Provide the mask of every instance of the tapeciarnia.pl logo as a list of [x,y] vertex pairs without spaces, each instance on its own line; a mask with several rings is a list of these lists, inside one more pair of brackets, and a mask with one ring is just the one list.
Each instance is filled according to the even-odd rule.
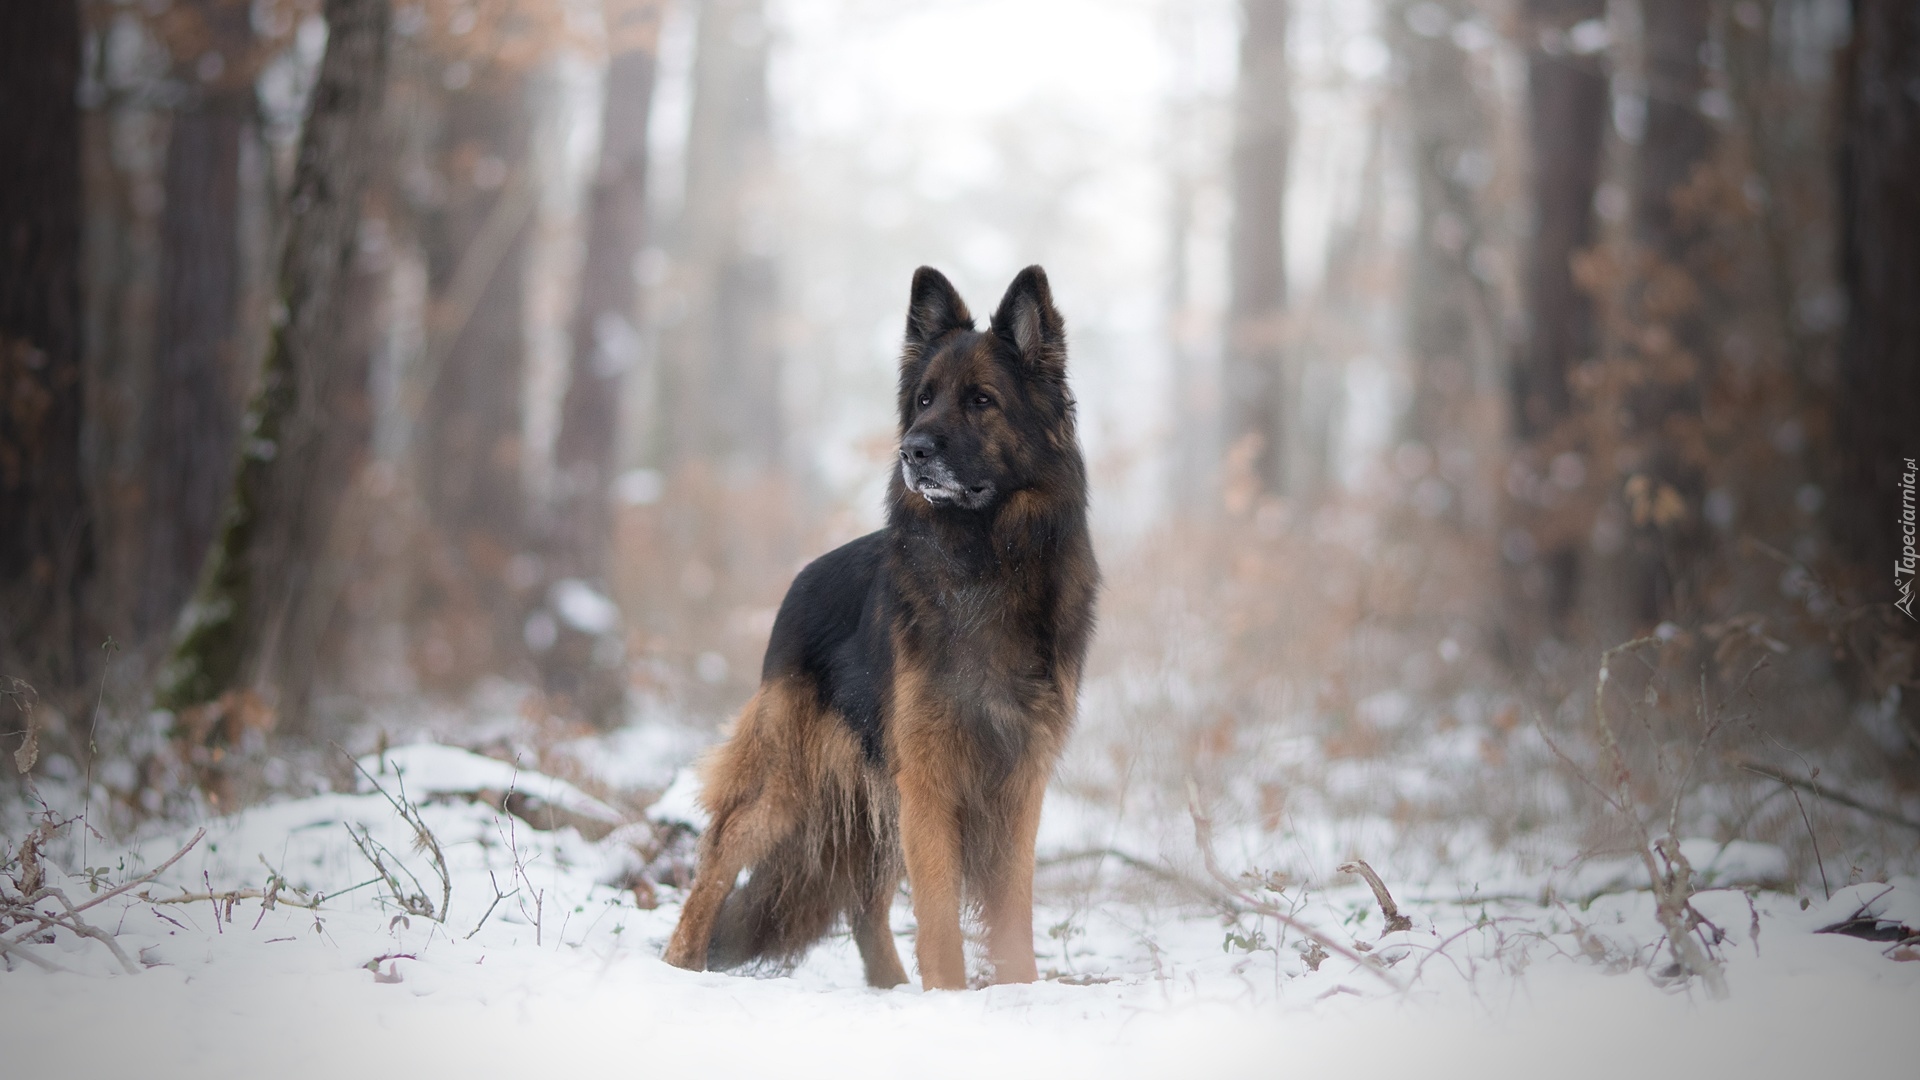
[[1914,610],[1914,582],[1916,571],[1916,512],[1915,491],[1917,467],[1915,459],[1906,457],[1901,481],[1902,507],[1900,522],[1902,534],[1901,556],[1895,563],[1895,586],[1898,597],[1894,605],[1911,618],[1916,618]]

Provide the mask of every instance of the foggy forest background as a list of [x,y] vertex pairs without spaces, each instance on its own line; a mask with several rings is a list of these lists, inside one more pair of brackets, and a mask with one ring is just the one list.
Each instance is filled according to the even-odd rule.
[[84,784],[103,830],[347,782],[346,756],[414,729],[478,745],[508,725],[548,736],[632,726],[671,733],[693,753],[750,694],[776,603],[804,560],[878,526],[895,435],[893,377],[912,268],[941,267],[979,309],[1025,264],[1045,265],[1066,320],[1105,591],[1082,715],[1089,730],[1059,782],[1090,797],[1183,800],[1187,779],[1271,830],[1332,761],[1420,764],[1436,731],[1469,749],[1449,784],[1376,779],[1316,797],[1439,838],[1470,821],[1498,846],[1544,830],[1602,847],[1623,826],[1581,777],[1607,774],[1612,732],[1593,723],[1597,672],[1609,647],[1621,758],[1650,793],[1698,787],[1695,829],[1781,844],[1799,877],[1910,866],[1920,768],[1920,624],[1896,606],[1920,419],[1920,10],[1905,0],[926,0],[15,0],[0,9],[0,654],[9,786]]

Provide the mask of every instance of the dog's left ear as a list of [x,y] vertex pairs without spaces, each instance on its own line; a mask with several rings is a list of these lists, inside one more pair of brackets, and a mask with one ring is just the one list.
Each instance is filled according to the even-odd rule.
[[1032,265],[1020,272],[1009,287],[992,318],[992,331],[1018,352],[1025,366],[1035,374],[1052,379],[1064,378],[1066,365],[1064,322],[1053,303],[1046,274],[1040,266]]

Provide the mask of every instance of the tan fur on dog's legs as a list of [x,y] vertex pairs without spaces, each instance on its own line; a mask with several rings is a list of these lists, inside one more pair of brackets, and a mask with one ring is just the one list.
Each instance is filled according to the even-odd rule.
[[915,951],[923,989],[966,989],[966,977],[962,936],[960,928],[960,849],[956,808],[944,785],[920,769],[903,768],[898,779],[900,794],[900,834],[917,928]]
[[1031,983],[1038,978],[1033,942],[1033,880],[1036,838],[1049,769],[1035,769],[1035,775],[1008,785],[1016,802],[1006,820],[1009,833],[1005,846],[1005,860],[996,870],[983,907],[995,983]]
[[762,858],[774,842],[763,799],[738,811],[716,818],[702,839],[696,878],[663,958],[671,965],[690,970],[705,970],[714,923],[741,870]]
[[853,935],[863,961],[867,983],[873,987],[888,988],[906,983],[907,977],[894,940],[890,923],[891,902],[898,885],[898,881],[890,878],[876,884],[861,909],[852,914]]

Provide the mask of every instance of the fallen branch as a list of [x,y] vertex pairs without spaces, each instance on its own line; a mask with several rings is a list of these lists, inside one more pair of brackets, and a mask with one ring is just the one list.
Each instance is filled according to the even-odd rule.
[[317,911],[321,902],[317,899],[300,900],[290,898],[276,889],[264,890],[248,887],[213,893],[184,893],[178,896],[166,897],[157,897],[144,893],[138,896],[141,901],[153,904],[186,904],[204,902],[232,904],[243,900],[258,899],[265,901],[270,899],[276,904]]
[[1131,869],[1187,890],[1200,899],[1216,902],[1219,898],[1218,891],[1212,887],[1171,869],[1148,861],[1115,848],[1094,848],[1052,856],[1036,861],[1037,868],[1047,868],[1094,860],[1112,859]]
[[9,942],[0,938],[0,956],[18,956],[45,971],[68,973],[67,969],[44,959],[18,942]]
[[79,913],[61,889],[49,887],[42,891],[45,896],[58,900],[67,913],[64,918],[57,916],[49,918],[36,911],[29,911],[29,915],[43,920],[50,927],[63,927],[74,933],[100,942],[107,948],[129,974],[137,974],[141,969],[120,947],[114,936],[80,918]]
[[1337,867],[1340,872],[1356,874],[1364,878],[1374,894],[1386,921],[1386,933],[1410,930],[1413,925],[1412,920],[1400,912],[1383,881],[1370,865],[1363,860],[1357,859]]

